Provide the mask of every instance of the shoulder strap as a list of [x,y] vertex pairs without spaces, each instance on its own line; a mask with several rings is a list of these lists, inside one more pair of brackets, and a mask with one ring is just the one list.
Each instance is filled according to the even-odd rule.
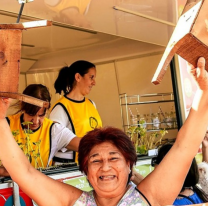
[[10,125],[10,120],[7,116],[6,119],[9,125]]
[[136,191],[138,191],[144,199],[145,199],[149,206],[151,206],[150,202],[148,200],[140,190],[139,191],[137,187],[135,187]]
[[93,104],[94,105],[93,101],[91,99],[87,99]]
[[177,196],[182,197],[187,199],[194,204],[196,203],[188,196],[187,196],[180,194]]

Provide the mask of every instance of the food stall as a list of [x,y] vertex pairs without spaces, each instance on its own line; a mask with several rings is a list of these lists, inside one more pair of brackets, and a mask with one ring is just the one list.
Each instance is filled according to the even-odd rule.
[[[131,124],[131,116],[137,116],[136,124],[138,124],[138,117],[144,116],[150,132],[160,131],[163,127],[169,132],[164,136],[164,141],[174,141],[178,130],[184,119],[184,112],[181,106],[184,103],[180,93],[181,86],[179,80],[177,85],[173,82],[174,70],[180,70],[180,65],[177,57],[172,62],[161,84],[156,86],[151,83],[152,78],[175,26],[179,15],[186,0],[180,0],[139,1],[133,0],[127,1],[115,0],[85,1],[83,5],[67,5],[67,8],[56,7],[53,1],[41,0],[35,0],[33,1],[27,1],[21,17],[21,21],[44,19],[52,20],[53,26],[36,30],[31,30],[23,31],[21,65],[19,85],[19,92],[22,92],[25,86],[34,83],[40,83],[46,85],[49,89],[52,96],[52,104],[61,96],[56,94],[53,85],[55,80],[61,67],[70,64],[78,59],[85,59],[91,61],[96,64],[97,72],[96,85],[89,96],[94,101],[101,116],[104,126],[111,125],[125,130],[129,128]],[[40,170],[44,173],[52,178],[75,186],[84,190],[89,190],[91,189],[84,175],[80,173],[77,165],[63,165],[55,167]],[[0,19],[1,23],[11,23],[15,22],[19,11],[21,1],[7,0],[7,2],[1,2]],[[141,174],[145,176],[152,171],[151,162],[151,156],[138,154],[138,159],[135,169]],[[13,193],[14,188],[10,178],[3,178],[0,185],[1,205],[9,199]],[[175,113],[175,119],[165,122],[157,121],[153,123],[151,120],[152,116],[156,117],[158,113],[163,115],[163,119],[167,119],[171,112]],[[20,190],[20,204],[29,206],[35,204]],[[69,15],[71,7],[76,9],[76,16]],[[9,114],[15,113],[13,109],[10,109]],[[69,9],[69,13],[63,12],[65,9]],[[156,155],[155,150],[150,155]],[[136,100],[131,98],[136,95]],[[180,90],[176,93],[176,87]],[[140,98],[148,98],[143,100]],[[121,103],[121,99],[125,101]]]

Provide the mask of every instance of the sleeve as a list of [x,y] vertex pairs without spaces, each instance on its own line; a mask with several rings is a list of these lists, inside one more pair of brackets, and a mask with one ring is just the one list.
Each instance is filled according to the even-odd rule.
[[62,125],[58,123],[54,123],[54,124],[51,129],[51,151],[49,159],[49,161],[53,158],[56,153],[57,152],[61,149],[67,146],[74,137],[76,137],[76,135],[70,130]]
[[57,122],[63,125],[69,129],[72,130],[71,124],[68,119],[68,117],[65,111],[61,105],[58,105],[54,107],[49,116],[49,120],[50,119],[55,122]]

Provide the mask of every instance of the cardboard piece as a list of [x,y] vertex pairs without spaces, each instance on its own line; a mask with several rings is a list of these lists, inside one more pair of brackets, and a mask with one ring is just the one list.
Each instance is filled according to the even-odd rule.
[[20,69],[21,48],[22,34],[22,30],[28,28],[32,28],[42,26],[46,26],[53,25],[48,21],[45,20],[41,21],[29,22],[17,24],[0,24],[0,97],[7,97],[20,100],[29,103],[42,107],[49,108],[49,103],[36,98],[21,94],[18,93],[18,89]]
[[[178,21],[175,29],[172,35],[164,53],[156,71],[152,80],[152,83],[159,84],[162,80],[164,76],[168,66],[172,59],[175,54],[177,54],[193,65],[196,66],[198,58],[203,56],[208,63],[208,0],[188,0],[186,4],[182,14]],[[208,72],[208,64],[206,64],[206,69]]]

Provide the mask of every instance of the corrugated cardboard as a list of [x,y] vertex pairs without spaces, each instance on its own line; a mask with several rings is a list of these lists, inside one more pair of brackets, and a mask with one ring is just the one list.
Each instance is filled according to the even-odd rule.
[[[30,22],[26,22],[27,24],[21,23],[23,24],[0,24],[0,97],[7,97],[20,100],[23,101],[42,107],[49,107],[49,103],[32,97],[21,94],[18,94],[19,75],[20,71],[21,46],[22,36],[22,30],[26,28],[32,28]],[[51,23],[46,21],[45,20],[45,25],[43,25],[44,21],[36,21],[31,23],[35,27],[51,25]]]
[[[199,57],[203,56],[208,63],[208,0],[189,0],[187,2],[182,15],[181,15],[174,31],[164,53],[153,78],[151,83],[159,84],[162,80],[167,68],[171,61],[174,55],[177,54],[183,58],[187,61],[195,66]],[[206,64],[206,70],[208,70],[208,64]]]

